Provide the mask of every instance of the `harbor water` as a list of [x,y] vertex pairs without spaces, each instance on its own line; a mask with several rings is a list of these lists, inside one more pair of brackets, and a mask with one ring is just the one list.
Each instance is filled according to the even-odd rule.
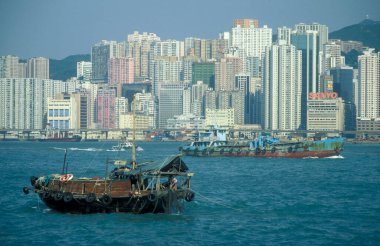
[[[0,245],[201,245],[276,245],[280,244],[295,245],[380,245],[380,145],[346,144],[341,156],[319,159],[266,159],[243,157],[183,157],[184,161],[195,174],[191,181],[192,188],[196,193],[194,202],[185,203],[185,211],[180,214],[145,214],[141,215],[118,213],[102,214],[68,214],[56,212],[46,207],[33,192],[25,196],[22,190],[22,186],[30,186],[29,176],[38,176],[61,172],[65,149],[69,149],[67,158],[69,172],[78,177],[104,176],[106,172],[106,159],[130,159],[130,150],[122,152],[109,151],[116,142],[43,143],[28,142],[0,142],[0,189],[2,193],[0,197]],[[139,162],[161,159],[168,155],[178,153],[179,142],[142,142],[138,144],[145,150],[136,154]]]

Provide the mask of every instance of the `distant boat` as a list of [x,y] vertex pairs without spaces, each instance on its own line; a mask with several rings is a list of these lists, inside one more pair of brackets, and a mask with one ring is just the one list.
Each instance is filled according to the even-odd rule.
[[314,140],[293,141],[281,142],[278,138],[274,138],[269,136],[260,136],[252,141],[227,141],[224,135],[219,132],[218,133],[219,138],[212,140],[207,140],[193,141],[188,145],[179,147],[179,149],[184,155],[191,156],[222,156],[245,157],[259,157],[263,158],[267,157],[278,158],[276,157],[295,158],[300,158],[317,157],[321,158],[340,155],[343,150],[345,139],[341,137],[329,138]]
[[131,142],[126,141],[118,143],[118,145],[112,146],[112,150],[123,151],[123,150],[132,149],[133,145]]

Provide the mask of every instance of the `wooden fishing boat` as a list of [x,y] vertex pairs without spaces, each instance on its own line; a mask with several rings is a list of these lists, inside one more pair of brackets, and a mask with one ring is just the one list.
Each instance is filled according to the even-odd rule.
[[163,213],[182,212],[184,207],[184,201],[191,202],[194,198],[194,193],[191,189],[189,182],[194,173],[188,172],[188,168],[182,160],[180,155],[172,155],[160,162],[153,162],[142,164],[134,164],[128,165],[124,160],[116,160],[108,161],[107,165],[112,164],[117,166],[108,176],[103,178],[95,177],[91,178],[81,177],[76,177],[72,174],[67,173],[63,174],[54,174],[38,177],[31,177],[31,183],[32,187],[24,187],[23,191],[27,194],[31,191],[35,192],[48,207],[61,212],[82,213],[115,212],[150,213]]
[[[193,175],[181,158],[181,155],[176,155],[170,156],[161,161],[142,163],[136,163],[135,128],[134,126],[132,146],[132,160],[129,164],[126,160],[114,160],[106,162],[106,176],[102,178],[96,177],[91,178],[83,177],[77,177],[72,174],[68,173],[66,159],[66,151],[61,174],[52,174],[39,177],[31,176],[31,187],[24,186],[23,190],[26,195],[31,191],[35,192],[48,207],[61,212],[82,213],[115,212],[150,213],[163,213],[182,212],[184,205],[184,201],[192,201],[195,195],[190,186],[190,180]],[[108,166],[111,164],[116,166],[108,175]],[[135,118],[133,124],[135,126]]]

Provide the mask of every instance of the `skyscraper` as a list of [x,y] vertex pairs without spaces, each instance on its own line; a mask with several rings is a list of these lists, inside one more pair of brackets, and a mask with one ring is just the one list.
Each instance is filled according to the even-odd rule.
[[302,83],[301,66],[302,62],[301,51],[296,50],[296,47],[292,45],[286,45],[284,41],[267,49],[265,56],[263,73],[264,119],[263,125],[265,129],[278,130],[296,130],[300,127],[301,119],[301,87]]
[[158,104],[159,108],[159,116],[158,127],[161,129],[165,129],[167,125],[167,120],[174,117],[174,116],[183,114],[183,94],[185,87],[184,83],[176,82],[169,83],[165,83],[161,84],[160,93],[161,96]]
[[344,124],[345,122],[344,130],[348,131],[352,131],[356,130],[356,109],[354,95],[353,71],[353,68],[345,66],[346,67],[339,67],[330,69],[330,74],[333,80],[333,91],[338,93],[338,94],[344,101],[345,110],[344,111]]
[[361,118],[374,119],[380,117],[380,82],[379,80],[380,52],[375,54],[374,49],[370,49],[364,52],[364,54],[358,57],[359,66],[358,97],[358,112],[357,117]]
[[91,51],[92,71],[92,81],[95,83],[104,83],[108,82],[108,74],[109,62],[110,58],[117,58],[125,56],[125,49],[123,44],[119,44],[115,41],[102,40],[102,41],[98,43],[93,46]]
[[308,96],[309,92],[317,92],[319,76],[319,60],[318,62],[319,54],[319,42],[318,31],[313,31],[307,30],[305,31],[298,31],[292,33],[291,38],[291,42],[297,49],[302,51],[302,87],[301,110],[301,129],[306,129],[307,119],[307,104]]

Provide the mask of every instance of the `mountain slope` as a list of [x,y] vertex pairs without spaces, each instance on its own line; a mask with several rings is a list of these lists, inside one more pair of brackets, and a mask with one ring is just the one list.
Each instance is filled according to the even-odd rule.
[[76,72],[77,62],[82,61],[91,61],[91,58],[89,54],[84,54],[82,55],[72,55],[65,58],[61,60],[50,59],[50,65],[49,63],[50,71],[50,77],[51,79],[62,80],[67,80],[67,79],[72,77],[76,77]]
[[380,49],[380,21],[375,21],[367,19],[359,23],[345,27],[339,30],[333,32],[329,34],[329,39],[353,40],[362,42],[364,46],[367,46],[371,48],[374,48],[379,51]]

